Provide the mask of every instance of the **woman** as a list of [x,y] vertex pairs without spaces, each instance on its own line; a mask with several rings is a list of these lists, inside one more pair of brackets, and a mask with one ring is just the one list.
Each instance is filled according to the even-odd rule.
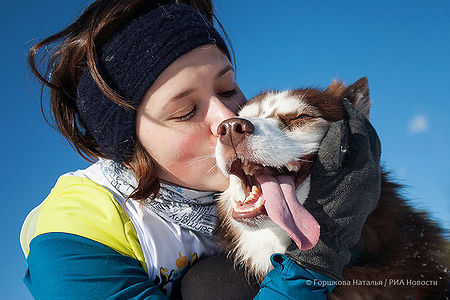
[[[229,182],[215,166],[214,149],[217,138],[217,127],[224,120],[233,116],[246,100],[235,80],[229,52],[224,41],[212,25],[213,15],[210,1],[123,1],[99,0],[90,5],[72,25],[38,44],[30,50],[29,61],[36,76],[51,89],[51,102],[54,119],[59,130],[83,157],[96,161],[91,167],[61,176],[47,198],[26,218],[21,235],[21,241],[27,260],[28,269],[24,280],[35,298],[149,298],[154,299],[179,298],[180,280],[191,265],[200,259],[218,253],[219,249],[212,235],[216,221],[215,192],[225,190]],[[270,297],[274,292],[284,295],[300,290],[315,297],[319,294],[325,296],[332,289],[332,285],[306,287],[306,280],[316,278],[325,279],[342,271],[340,265],[347,259],[335,254],[333,267],[307,263],[294,247],[283,259],[282,265],[288,263],[301,286],[264,284],[257,297]],[[35,63],[36,54],[56,42],[60,42],[48,62],[47,74],[39,74]],[[284,273],[277,267],[268,277],[272,283],[283,282]],[[320,250],[318,254],[310,253],[313,262],[320,261],[329,253]],[[193,294],[208,283],[203,280],[196,287],[192,286]],[[343,199],[329,198],[334,205]],[[334,182],[329,187],[331,193],[338,184]],[[372,208],[362,208],[363,216]]]

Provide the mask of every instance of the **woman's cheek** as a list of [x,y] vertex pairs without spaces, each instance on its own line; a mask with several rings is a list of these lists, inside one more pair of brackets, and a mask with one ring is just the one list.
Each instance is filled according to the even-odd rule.
[[[173,174],[178,175],[186,176],[191,174],[195,172],[203,164],[207,161],[203,157],[208,154],[202,152],[203,148],[201,136],[194,134],[190,134],[192,135],[187,135],[174,139],[174,143],[169,143],[171,149],[167,150],[172,151],[173,155],[170,168]],[[205,139],[203,139],[203,143],[206,143]]]

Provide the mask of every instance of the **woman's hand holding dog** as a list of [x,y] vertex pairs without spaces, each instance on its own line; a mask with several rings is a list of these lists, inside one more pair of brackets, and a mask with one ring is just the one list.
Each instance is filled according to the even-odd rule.
[[286,255],[302,266],[337,280],[342,279],[342,273],[344,266],[348,264],[351,257],[350,248],[358,243],[364,223],[367,217],[376,207],[380,194],[381,175],[380,166],[380,158],[381,148],[379,139],[375,130],[366,118],[358,111],[352,105],[348,100],[344,98],[343,105],[347,116],[346,120],[337,121],[332,124],[322,142],[314,165],[311,174],[311,189],[304,206],[316,219],[321,227],[320,240],[311,250],[299,250],[294,242],[287,248]]

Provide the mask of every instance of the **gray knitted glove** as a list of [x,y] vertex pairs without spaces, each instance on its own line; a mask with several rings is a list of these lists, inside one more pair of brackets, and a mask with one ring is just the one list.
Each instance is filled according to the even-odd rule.
[[376,207],[380,194],[381,175],[380,170],[380,158],[381,148],[379,139],[375,130],[364,116],[354,108],[348,100],[344,98],[343,103],[348,118],[332,124],[322,142],[314,165],[311,174],[311,189],[304,206],[315,218],[321,226],[321,231],[319,241],[311,250],[299,250],[294,242],[290,245],[285,254],[300,265],[337,280],[341,280],[344,266],[349,263],[351,257],[350,248],[358,243],[363,225],[367,217]]

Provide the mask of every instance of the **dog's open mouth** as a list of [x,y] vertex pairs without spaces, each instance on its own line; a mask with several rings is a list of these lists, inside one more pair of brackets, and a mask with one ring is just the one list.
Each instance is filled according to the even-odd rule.
[[274,177],[280,175],[292,176],[296,189],[306,178],[310,172],[315,154],[309,154],[290,162],[286,165],[281,167],[264,166],[251,161],[247,159],[243,159],[237,158],[229,162],[227,166],[227,171],[232,174],[240,178],[242,183],[242,188],[245,195],[245,199],[238,199],[235,204],[233,209],[232,216],[236,221],[245,222],[249,219],[252,219],[262,215],[267,215],[265,207],[265,201],[263,191],[259,182],[258,177],[263,176],[270,176]]

